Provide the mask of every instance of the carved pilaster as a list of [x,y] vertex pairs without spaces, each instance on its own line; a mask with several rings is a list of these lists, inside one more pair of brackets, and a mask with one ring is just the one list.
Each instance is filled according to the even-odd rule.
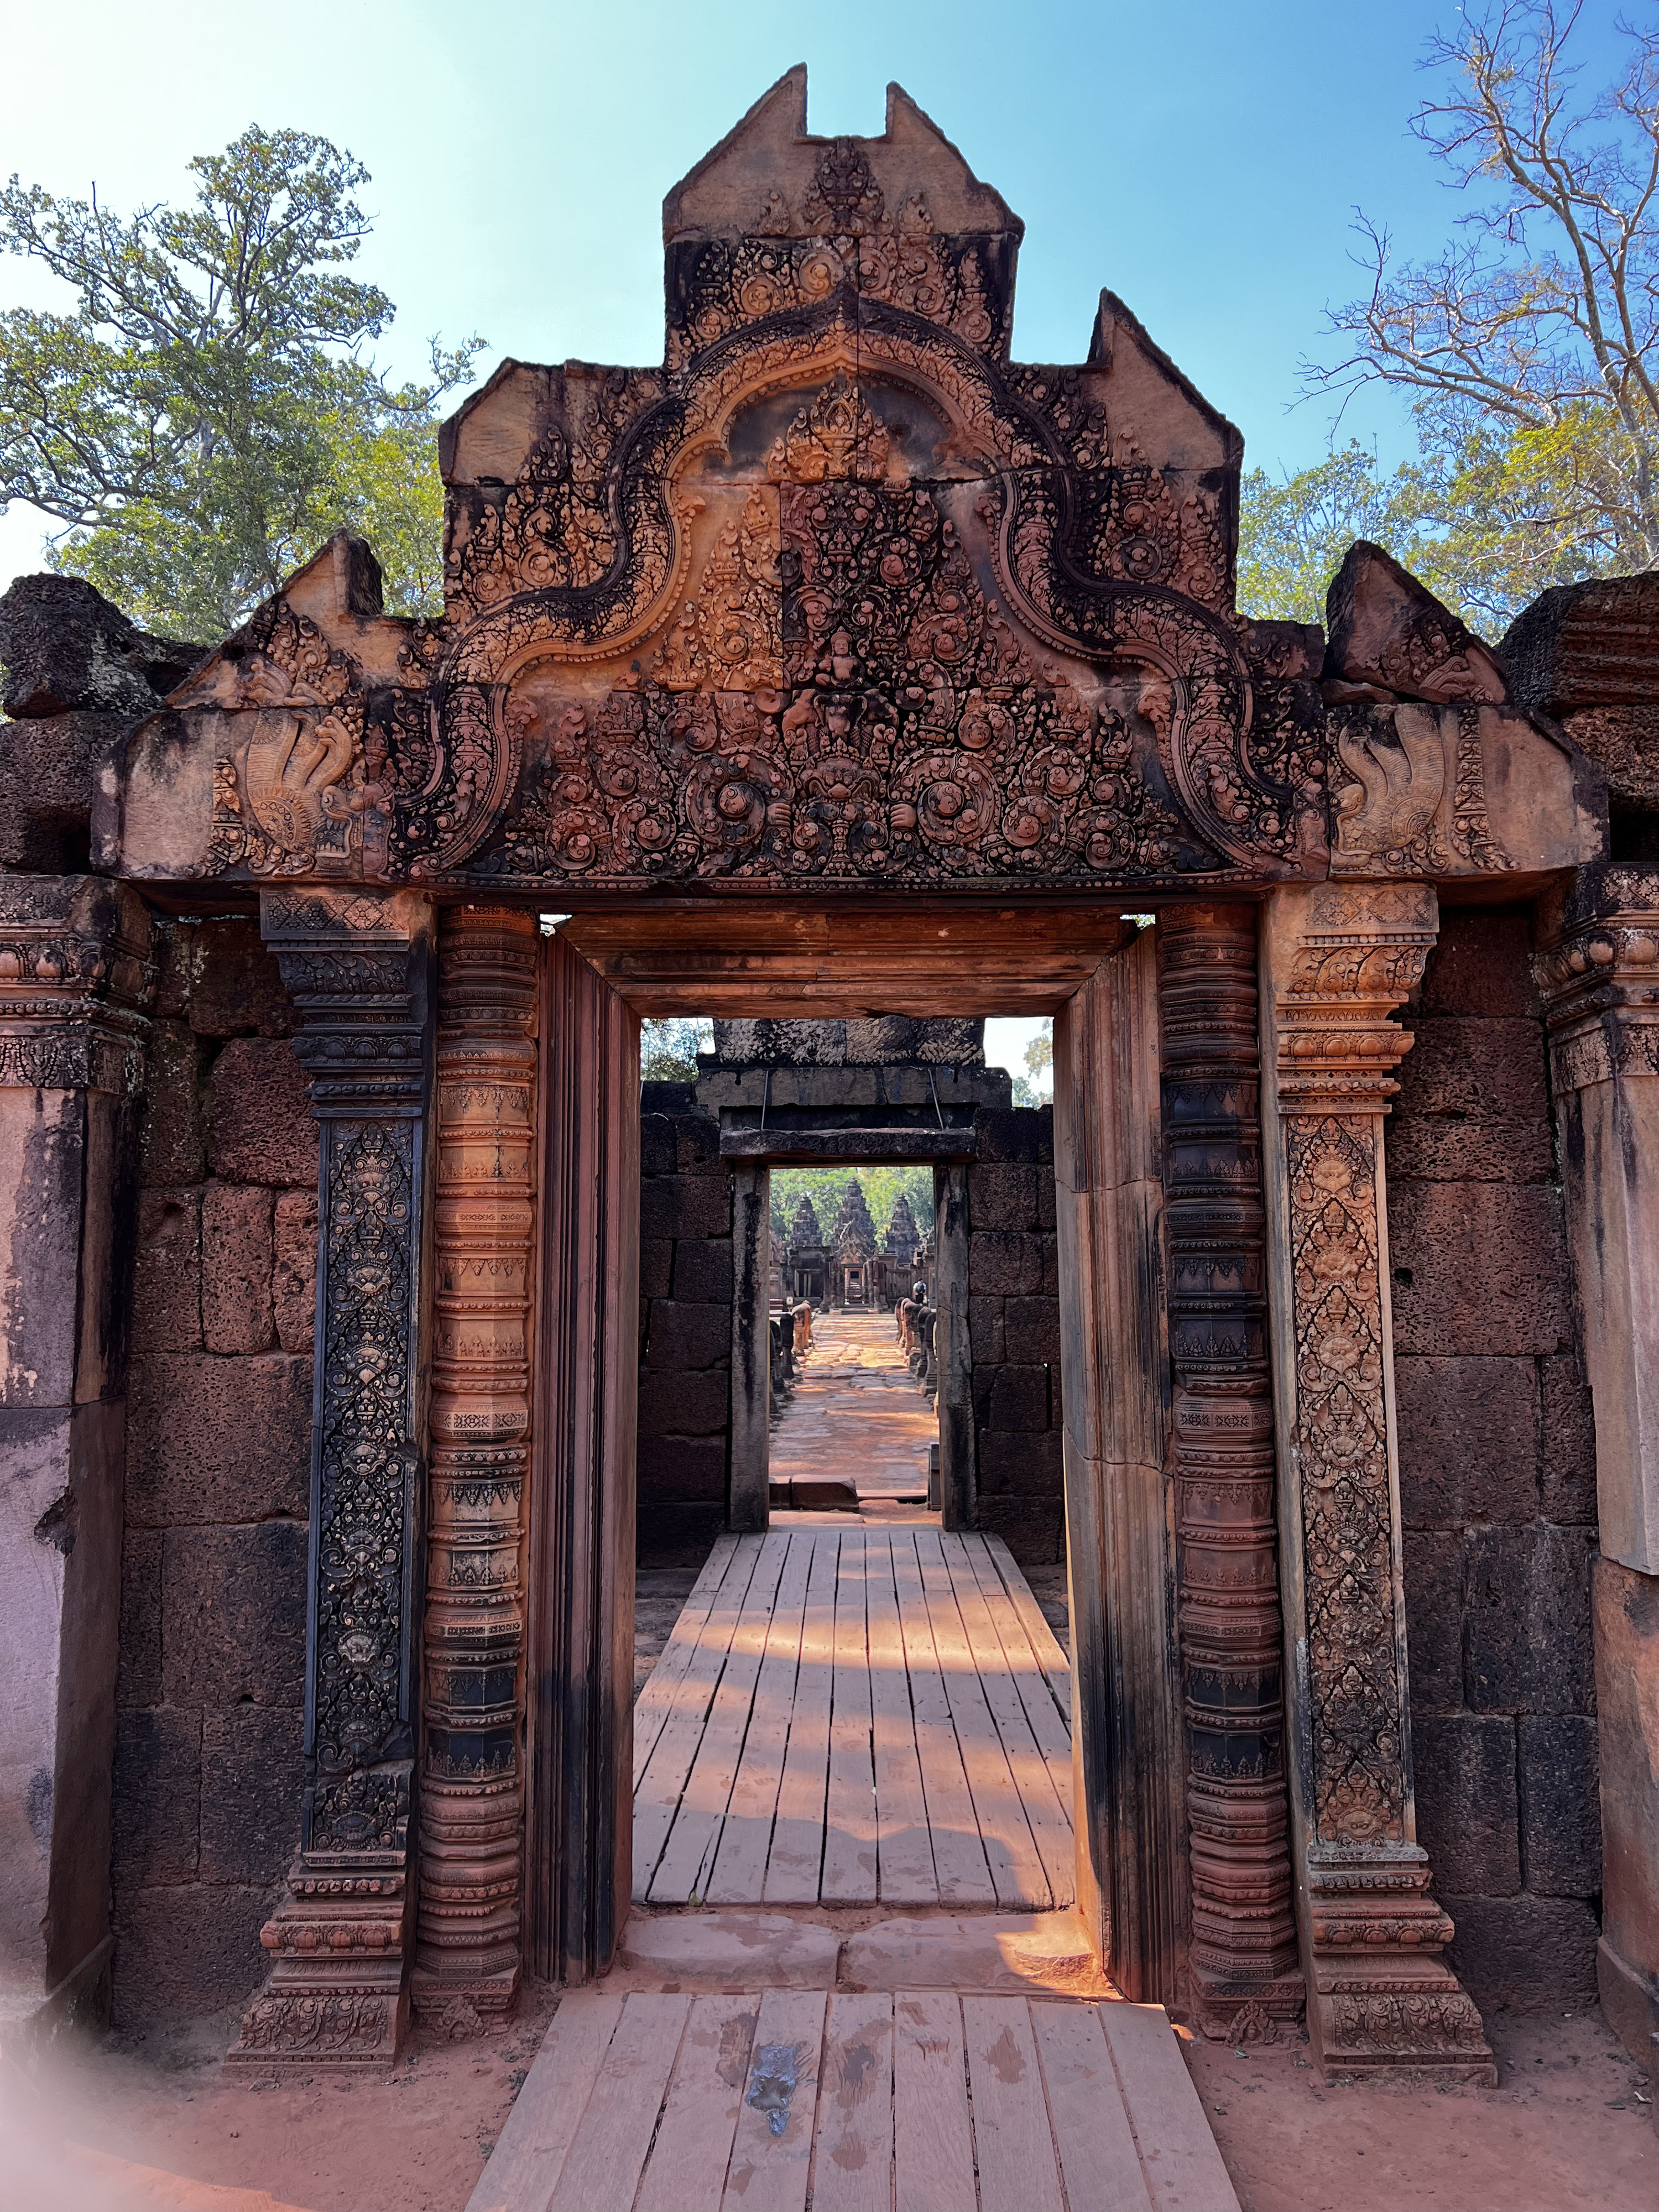
[[518,1989],[524,1799],[521,1729],[524,1637],[523,1514],[531,1422],[530,1293],[533,1244],[538,930],[532,916],[467,906],[447,911],[440,936],[434,1218],[434,1310],[417,1934],[412,1999],[464,2029],[477,2013],[506,2009]]
[[1335,2072],[1431,2069],[1441,2077],[1496,2083],[1478,2012],[1441,1956],[1454,1926],[1430,1893],[1431,1868],[1414,1836],[1382,1125],[1410,1036],[1389,1018],[1418,982],[1438,930],[1436,894],[1431,885],[1328,885],[1277,895],[1270,910],[1265,957],[1272,994],[1266,1053],[1276,1085],[1280,1136],[1271,1154],[1273,1294],[1295,1784],[1310,2035],[1321,2063]]
[[288,1877],[288,1894],[261,1933],[274,1963],[270,1983],[248,2009],[233,2061],[268,2071],[282,2066],[357,2069],[390,2063],[405,2024],[410,1806],[424,1418],[420,1321],[430,1044],[431,907],[421,894],[268,890],[262,895],[262,930],[306,1023],[294,1048],[310,1074],[312,1111],[320,1126],[315,1383],[311,1495],[305,1788],[300,1854]]
[[95,877],[0,876],[0,1085],[51,1090],[95,1091],[125,1100],[139,1090],[147,1021],[143,1012],[155,983],[149,916],[132,889]]
[[1250,908],[1166,908],[1158,925],[1165,1218],[1169,1245],[1178,1582],[1193,1888],[1192,1963],[1194,2008],[1206,2032],[1232,2038],[1272,2036],[1273,2021],[1299,2017],[1304,2000],[1292,1908],[1284,1743],[1282,1642],[1273,1504],[1273,1417],[1265,1326],[1255,911]]

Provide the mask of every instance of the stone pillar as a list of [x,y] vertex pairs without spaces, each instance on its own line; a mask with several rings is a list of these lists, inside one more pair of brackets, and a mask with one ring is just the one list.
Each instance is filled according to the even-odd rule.
[[149,915],[131,889],[92,877],[0,877],[0,2044],[30,2045],[76,2020],[101,2017],[108,1992],[111,1808],[123,1512],[126,1352],[136,1208],[133,1099],[142,1074],[143,1015],[154,983]]
[[532,915],[470,906],[445,911],[439,941],[434,1214],[434,1297],[416,1954],[410,1992],[418,2009],[438,2012],[455,2033],[512,2005],[519,1984],[523,1812],[524,1509],[531,1428],[531,1270],[534,1241],[538,927]]
[[309,1615],[301,1851],[261,1940],[273,1955],[271,1978],[247,2010],[233,2062],[260,2070],[382,2068],[393,2059],[406,2021],[410,1826],[416,1699],[417,1595],[424,1472],[425,1393],[422,1340],[433,912],[422,894],[331,890],[264,891],[261,927],[305,1024],[294,1048],[310,1075],[312,1113],[320,1125],[315,1382],[309,1535]]
[[1275,2021],[1300,2017],[1304,1996],[1291,1901],[1274,1488],[1273,1414],[1266,1334],[1255,916],[1249,907],[1166,908],[1158,921],[1164,1177],[1173,1405],[1178,1626],[1182,1660],[1193,1904],[1191,1954],[1195,2019],[1206,2033],[1234,2040],[1276,2035]]
[[1594,1401],[1600,1551],[1593,1585],[1604,1866],[1598,1977],[1605,2015],[1638,2064],[1659,2062],[1659,870],[1607,863],[1584,871],[1546,908],[1538,969],[1551,1029],[1553,1088],[1563,1166],[1569,1243],[1582,1319],[1583,1358]]
[[768,1288],[769,1268],[769,1170],[764,1160],[736,1159],[732,1164],[733,1282],[731,1347],[730,1452],[727,1527],[735,1531],[764,1531],[769,1522],[770,1370]]
[[1439,2078],[1496,2083],[1478,2012],[1441,1957],[1454,1927],[1430,1894],[1431,1869],[1414,1832],[1389,1297],[1383,1122],[1409,1036],[1389,1018],[1418,982],[1438,930],[1436,894],[1429,884],[1331,884],[1279,890],[1268,906],[1264,944],[1264,1076],[1277,1106],[1277,1137],[1267,1146],[1269,1273],[1291,1730],[1294,1832],[1310,2037],[1320,2063],[1334,2072],[1431,2071]]

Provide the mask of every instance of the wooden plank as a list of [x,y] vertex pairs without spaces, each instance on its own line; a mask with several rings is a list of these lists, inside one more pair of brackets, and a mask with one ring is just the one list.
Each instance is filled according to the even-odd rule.
[[880,1894],[884,1903],[935,1904],[939,1895],[894,1576],[891,1542],[872,1534],[866,1545],[867,1632],[870,1668]]
[[824,1992],[769,1991],[763,1998],[722,2203],[723,2212],[805,2212],[811,2164],[826,2000]]
[[609,2045],[546,2212],[631,2212],[691,2002],[685,1996],[632,1995],[624,1999],[623,2016]]
[[562,1997],[468,2203],[467,2212],[542,2212],[556,2185],[624,2004],[622,1996],[590,1990]]
[[996,1893],[968,1784],[931,1627],[913,1531],[892,1534],[891,1559],[935,1873],[941,1903],[994,1904]]
[[641,2183],[635,2212],[720,2212],[736,2125],[739,2115],[761,2000],[758,1995],[699,1997],[693,2004],[665,2100],[657,2138]]
[[960,2003],[956,1995],[941,1992],[904,1992],[894,1999],[895,2212],[977,2212],[971,2121],[969,2108]]
[[1094,2007],[1030,2000],[1030,2007],[1063,2180],[1073,2207],[1088,2206],[1091,2212],[1152,2212],[1151,2197],[1098,2014]]
[[662,1729],[674,1711],[674,1688],[695,1658],[702,1629],[715,1603],[723,1579],[732,1569],[738,1541],[733,1535],[718,1537],[708,1559],[672,1627],[668,1640],[635,1705],[634,1780],[637,1788]]
[[895,2142],[893,2095],[893,1999],[890,1994],[836,1994],[830,1996],[821,2074],[812,2189],[813,2212],[890,2212]]
[[1049,1883],[969,1648],[944,1559],[939,1531],[917,1530],[915,1539],[929,1619],[976,1820],[1000,1903],[1011,1907],[1048,1909],[1051,1901]]
[[764,1885],[764,1901],[811,1903],[817,1900],[823,1844],[833,1676],[835,1583],[841,1535],[832,1531],[810,1536],[811,1561],[795,1694]]
[[961,1536],[946,1534],[939,1538],[942,1560],[948,1573],[970,1653],[1046,1874],[1055,1906],[1071,1904],[1074,1891],[1074,1848],[1070,1806],[1069,1755],[1063,1785],[1056,1784],[1032,1731],[1025,1707]]
[[824,1902],[875,1903],[878,1893],[878,1867],[865,1577],[867,1547],[861,1536],[839,1547],[836,1599],[833,1686],[824,1846],[819,1893]]
[[1157,2212],[1239,2212],[1238,2202],[1164,2010],[1158,2006],[1104,2002],[1097,2008]]
[[760,1553],[730,1645],[721,1678],[708,1711],[673,1824],[651,1882],[650,1898],[655,1903],[682,1904],[697,1899],[711,1869],[742,1752],[778,1585],[788,1546],[787,1535],[769,1534],[760,1539]]
[[715,1694],[748,1586],[760,1559],[762,1539],[756,1537],[737,1542],[732,1567],[723,1581],[717,1601],[698,1633],[697,1645],[690,1665],[675,1686],[673,1711],[661,1732],[635,1794],[633,1894],[637,1901],[645,1901],[699,1745],[706,1716]]
[[963,2027],[982,2212],[1064,2212],[1053,2141],[1027,2002],[1021,1997],[965,1996],[963,2001]]
[[748,1904],[761,1901],[794,1701],[812,1545],[792,1534],[767,1630],[765,1650],[757,1682],[750,1720],[712,1874],[702,1893],[709,1904]]
[[1003,1652],[1007,1671],[1020,1697],[1029,1724],[1062,1803],[1070,1808],[1073,1795],[1071,1735],[1068,1721],[1057,1703],[1029,1637],[981,1535],[968,1534],[960,1540]]
[[996,1568],[1054,1698],[1069,1722],[1072,1705],[1070,1656],[1058,1642],[1035,1596],[1003,1540],[994,1535],[981,1538],[987,1555]]

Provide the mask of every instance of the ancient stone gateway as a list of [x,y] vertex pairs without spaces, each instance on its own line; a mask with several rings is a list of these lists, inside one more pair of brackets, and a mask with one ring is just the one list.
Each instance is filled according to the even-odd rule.
[[[1395,1022],[1437,941],[1443,902],[1565,898],[1564,945],[1595,926],[1583,894],[1607,821],[1601,769],[1513,696],[1501,665],[1380,551],[1357,546],[1337,586],[1332,632],[1238,617],[1232,586],[1242,442],[1107,292],[1081,366],[1009,361],[1019,222],[896,87],[879,139],[811,137],[799,70],[778,83],[665,203],[668,336],[660,370],[505,365],[445,429],[450,548],[442,621],[386,618],[368,549],[338,537],[135,731],[97,798],[93,866],[118,882],[70,910],[9,896],[3,931],[41,986],[3,1008],[14,1081],[115,1093],[147,990],[133,917],[146,894],[183,913],[257,908],[295,1003],[321,1148],[302,1831],[240,2050],[256,2065],[383,2063],[416,2006],[483,2011],[511,2004],[522,1971],[580,1981],[605,1971],[627,1908],[638,1185],[637,1017],[1054,1014],[1066,1523],[1074,1610],[1080,1898],[1120,1985],[1235,2037],[1304,2013],[1325,2064],[1492,2078],[1480,2017],[1442,1955],[1451,1934],[1414,1814],[1390,1286],[1386,1117],[1408,1036]],[[1577,981],[1563,983],[1564,1053],[1577,1050]]]

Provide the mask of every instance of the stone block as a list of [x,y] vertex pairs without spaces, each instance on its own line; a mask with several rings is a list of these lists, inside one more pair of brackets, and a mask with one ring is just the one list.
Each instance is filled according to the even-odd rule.
[[724,1501],[726,1485],[726,1443],[724,1436],[650,1435],[641,1433],[638,1443],[637,1476],[641,1506],[647,1498],[655,1502]]
[[251,1034],[270,1038],[292,1038],[300,1026],[300,1017],[283,982],[276,957],[262,940],[257,921],[235,917],[206,921],[200,925],[190,1008],[191,1025],[199,1036],[226,1039]]
[[672,1238],[641,1239],[639,1249],[639,1292],[642,1303],[656,1297],[665,1297],[671,1294],[675,1245]]
[[724,1174],[727,1171],[720,1154],[720,1127],[717,1116],[697,1111],[676,1117],[674,1125],[676,1170],[682,1174]]
[[1037,1227],[1039,1170],[1033,1165],[974,1163],[967,1170],[970,1232],[1036,1231]]
[[309,1353],[314,1346],[317,1249],[317,1195],[313,1188],[281,1192],[275,1202],[271,1299],[277,1341],[284,1352],[299,1354]]
[[103,713],[71,712],[46,719],[0,722],[0,865],[22,872],[60,875],[88,870],[91,863],[90,811],[100,771],[133,725],[131,718]]
[[143,1889],[117,1896],[114,1920],[116,1947],[112,1986],[114,2026],[124,2033],[143,2032],[160,2021],[201,2015],[240,2002],[250,1996],[264,1978],[270,1963],[258,1939],[271,1902],[268,1886],[244,1889],[193,1883],[185,1887]]
[[123,1711],[118,1718],[112,1792],[112,1876],[116,1890],[194,1881],[198,1869],[202,1752],[202,1716],[198,1710],[164,1706]]
[[1588,1531],[1540,1525],[1528,1529],[1480,1528],[1470,1533],[1466,1683],[1468,1705],[1473,1710],[1583,1714],[1595,1709],[1589,1583],[1593,1538]]
[[1037,1198],[1037,1225],[1040,1231],[1051,1233],[1057,1231],[1058,1192],[1052,1165],[1045,1164],[1038,1170]]
[[1045,1365],[1004,1365],[994,1370],[985,1425],[990,1430],[1012,1434],[1047,1431],[1050,1424],[1049,1370]]
[[1396,1125],[1417,1116],[1448,1116],[1468,1121],[1547,1121],[1549,1110],[1545,1068],[1545,1038],[1541,1022],[1534,1019],[1445,1016],[1417,1019],[1411,1026],[1415,1042],[1399,1067],[1400,1093],[1388,1126],[1391,1153]]
[[1540,1361],[1542,1398],[1541,1482],[1543,1517],[1559,1524],[1594,1524],[1597,1519],[1595,1439],[1592,1395],[1582,1378],[1576,1356],[1560,1355]]
[[127,1425],[127,1517],[130,1524],[143,1527],[256,1521],[280,1513],[301,1517],[308,1511],[312,1396],[311,1361],[303,1358],[272,1353],[233,1360],[201,1353],[135,1356],[131,1364]]
[[775,1913],[724,1911],[656,1916],[635,1912],[628,1918],[617,1961],[621,1967],[676,1986],[708,1984],[721,1988],[822,1990],[835,1988],[842,1936],[837,1928]]
[[1583,1900],[1528,1896],[1492,1899],[1436,1893],[1456,1929],[1447,1960],[1481,2012],[1550,2013],[1589,2010],[1597,2002],[1595,1952],[1600,1927],[1594,1910]]
[[642,1238],[718,1237],[730,1235],[732,1200],[728,1177],[675,1175],[658,1176],[642,1183],[641,1195],[641,1234]]
[[1456,1534],[1426,1534],[1407,1528],[1402,1540],[1411,1703],[1413,1713],[1457,1711],[1463,1705],[1463,1631],[1468,1567],[1465,1537]]
[[1573,1340],[1560,1193],[1552,1187],[1528,1184],[1407,1182],[1391,1185],[1389,1198],[1395,1355],[1534,1356],[1571,1348]]
[[273,1266],[272,1194],[262,1185],[212,1183],[203,1190],[201,1202],[202,1273],[201,1309],[204,1341],[208,1352],[225,1355],[259,1353],[270,1349],[275,1341],[271,1294]]
[[996,1497],[1060,1498],[1064,1492],[1060,1435],[1056,1431],[1032,1434],[981,1430],[977,1437],[978,1482],[982,1499]]
[[975,1113],[973,1126],[977,1137],[977,1164],[1053,1164],[1052,1109],[1009,1108],[981,1108]]
[[1464,1121],[1453,1116],[1414,1115],[1389,1125],[1389,1169],[1391,1181],[1549,1183],[1553,1178],[1553,1159],[1550,1128],[1547,1121]]
[[201,1749],[200,1875],[204,1881],[234,1884],[267,1884],[278,1880],[299,1845],[301,1804],[304,1784],[303,1715],[299,1709],[239,1705],[203,1715]]
[[163,1540],[162,1634],[165,1692],[169,1704],[224,1708],[245,1699],[259,1705],[298,1708],[303,1694],[307,1595],[307,1532],[302,1523],[268,1520],[251,1527],[195,1527],[168,1529]]
[[146,715],[206,655],[205,647],[146,635],[83,579],[49,574],[20,576],[0,598],[0,667],[4,670],[0,706],[8,715],[34,719],[85,709],[129,716]]
[[237,1038],[224,1045],[213,1066],[208,1095],[209,1158],[212,1174],[225,1180],[279,1186],[316,1185],[318,1166],[318,1133],[308,1112],[307,1078],[287,1041],[263,1038]]
[[1518,1722],[1521,1833],[1525,1887],[1533,1893],[1585,1898],[1600,1895],[1603,1885],[1599,1791],[1598,1735],[1596,1720],[1582,1715],[1522,1716]]
[[204,1111],[204,1057],[197,1038],[179,1024],[156,1022],[146,1043],[143,1084],[138,1114],[138,1150],[142,1184],[173,1188],[201,1181],[206,1174],[206,1142]]
[[1529,1524],[1539,1514],[1537,1368],[1529,1359],[1407,1357],[1395,1361],[1402,1517],[1407,1526],[1459,1529],[1471,1522]]
[[123,1543],[118,1644],[118,1705],[122,1708],[159,1705],[162,1699],[161,1613],[162,1534],[158,1529],[127,1528]]
[[1540,1012],[1531,968],[1532,933],[1529,912],[1523,908],[1443,909],[1440,935],[1426,964],[1419,999],[1424,1016],[1453,1015],[1539,1018]]
[[199,1189],[145,1189],[140,1193],[138,1234],[134,1270],[131,1350],[136,1353],[200,1350],[202,1343],[200,1291],[201,1236],[201,1194]]
[[965,1917],[888,1918],[847,1938],[841,1957],[841,1986],[857,1990],[955,1990],[1003,1993],[1088,1995],[1104,1986],[1083,1915],[1074,1909],[1033,1914],[977,1914]]
[[638,1514],[636,1555],[639,1565],[647,1568],[683,1566],[701,1569],[726,1521],[724,1498],[718,1502],[677,1505],[641,1500]]
[[990,1232],[971,1234],[969,1240],[969,1285],[970,1296],[1030,1297],[1042,1294],[1044,1288],[1045,1239],[1034,1233]]
[[681,1239],[673,1248],[673,1299],[721,1307],[729,1312],[733,1292],[732,1246],[730,1239]]
[[1563,717],[1563,726],[1576,744],[1606,769],[1611,799],[1645,813],[1659,807],[1659,708],[1650,701],[1642,704],[1583,708]]
[[640,1376],[638,1417],[641,1436],[708,1435],[726,1431],[730,1413],[729,1369],[721,1366],[697,1372],[659,1372],[644,1369]]
[[969,1307],[969,1346],[971,1360],[975,1370],[1000,1364],[1005,1358],[1005,1316],[1007,1301],[999,1297],[970,1297]]
[[732,1322],[730,1304],[695,1304],[677,1300],[653,1300],[647,1323],[646,1358],[652,1370],[706,1370],[731,1360]]
[[156,965],[157,979],[150,1011],[155,1019],[188,1021],[190,998],[198,965],[199,924],[186,918],[152,916],[153,938],[151,956]]
[[1419,1840],[1428,1852],[1437,1894],[1449,1890],[1467,1895],[1500,1897],[1518,1894],[1522,1886],[1515,1722],[1510,1717],[1464,1715],[1423,1716],[1413,1722],[1412,1739]]
[[677,1152],[673,1121],[664,1113],[642,1113],[641,1118],[641,1172],[642,1182],[676,1171]]
[[1054,1297],[1008,1298],[1004,1313],[1006,1356],[1012,1362],[1046,1364],[1057,1371],[1060,1363],[1060,1332],[1059,1306]]
[[981,1496],[976,1507],[975,1525],[983,1533],[1000,1537],[1021,1566],[1054,1564],[1065,1560],[1064,1511],[1060,1504],[1029,1497]]

